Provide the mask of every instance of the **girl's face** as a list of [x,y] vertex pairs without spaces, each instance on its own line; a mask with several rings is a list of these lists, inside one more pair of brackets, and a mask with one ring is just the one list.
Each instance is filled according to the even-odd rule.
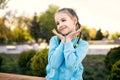
[[76,18],[71,18],[70,15],[66,14],[68,13],[63,12],[59,12],[55,14],[55,20],[57,27],[58,31],[64,35],[66,35],[73,31],[75,31],[76,22],[77,22]]

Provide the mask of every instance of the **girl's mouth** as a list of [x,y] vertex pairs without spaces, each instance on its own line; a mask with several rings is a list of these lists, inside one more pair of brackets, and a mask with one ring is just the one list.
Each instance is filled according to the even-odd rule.
[[61,30],[59,31],[63,31],[66,27],[62,27],[58,29]]

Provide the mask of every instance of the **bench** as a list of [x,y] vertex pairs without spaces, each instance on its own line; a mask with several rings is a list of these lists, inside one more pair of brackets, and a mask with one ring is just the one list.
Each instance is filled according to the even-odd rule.
[[7,48],[5,49],[10,50],[16,50],[16,46],[10,45],[9,45],[5,47]]
[[45,78],[32,76],[28,76],[15,74],[2,73],[0,73],[0,80],[45,80]]

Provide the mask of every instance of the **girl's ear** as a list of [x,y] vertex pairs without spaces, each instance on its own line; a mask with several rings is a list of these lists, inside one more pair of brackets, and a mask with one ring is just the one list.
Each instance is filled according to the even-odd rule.
[[77,23],[77,18],[75,17],[73,17],[74,24],[76,25]]

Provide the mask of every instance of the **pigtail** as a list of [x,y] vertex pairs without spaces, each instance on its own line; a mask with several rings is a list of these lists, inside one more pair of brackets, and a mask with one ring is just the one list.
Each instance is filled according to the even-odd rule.
[[[78,22],[77,24],[80,29],[81,25],[81,24]],[[79,35],[80,39],[81,38],[82,32],[82,30]]]
[[[82,32],[83,31],[81,31],[78,36],[78,40],[75,46],[75,49],[77,47],[81,38]],[[80,28],[81,26],[81,25],[78,21],[77,23],[77,27]]]

